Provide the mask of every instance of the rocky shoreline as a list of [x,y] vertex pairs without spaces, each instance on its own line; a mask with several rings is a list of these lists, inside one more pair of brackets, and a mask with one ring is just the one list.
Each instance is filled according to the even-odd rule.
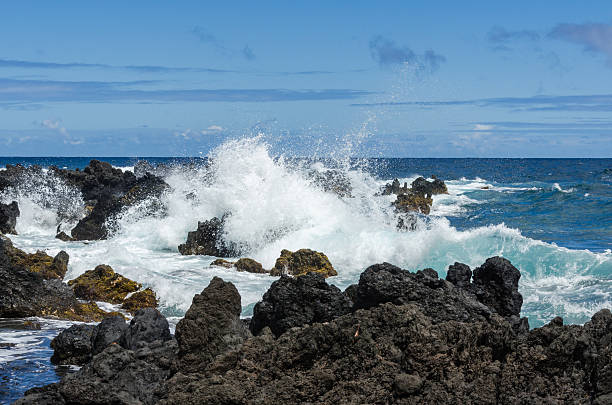
[[306,403],[337,404],[372,403],[389,404],[436,403],[440,404],[473,403],[561,403],[606,404],[612,402],[612,312],[601,309],[584,325],[564,325],[560,317],[541,328],[529,330],[527,319],[520,317],[522,298],[518,291],[519,272],[508,260],[495,256],[473,271],[459,262],[450,267],[445,281],[432,268],[412,273],[387,263],[373,265],[363,272],[358,283],[341,292],[317,272],[298,277],[283,276],[275,282],[257,305],[252,319],[240,320],[241,298],[233,284],[216,277],[194,300],[172,337],[166,320],[155,308],[140,309],[129,324],[119,317],[108,318],[96,326],[78,324],[62,332],[53,342],[55,362],[83,364],[79,371],[63,378],[59,383],[29,390],[16,404],[106,404],[110,403],[177,404],[280,404]]
[[[81,366],[77,372],[64,376],[60,382],[29,390],[16,404],[352,404],[356,403],[397,404],[429,403],[442,404],[516,404],[541,403],[612,404],[612,313],[607,309],[599,311],[584,325],[565,325],[560,317],[543,327],[530,330],[527,318],[520,318],[523,299],[518,290],[520,272],[505,258],[493,257],[474,270],[459,262],[449,266],[445,280],[433,268],[411,272],[387,263],[371,265],[361,275],[358,283],[341,290],[332,284],[337,273],[325,253],[308,249],[282,250],[273,268],[268,270],[255,260],[243,257],[234,262],[223,259],[242,256],[239,247],[224,239],[224,222],[231,213],[203,220],[178,248],[180,254],[218,256],[211,265],[278,277],[254,308],[252,319],[241,319],[242,305],[236,286],[217,277],[195,298],[172,336],[166,318],[157,310],[158,302],[155,292],[101,264],[67,283],[63,281],[70,258],[63,250],[53,257],[42,251],[29,254],[15,247],[6,235],[0,238],[0,318],[48,317],[79,322],[59,334],[52,342],[52,364]],[[76,224],[69,235],[58,228],[57,238],[70,243],[108,238],[113,217],[136,204],[158,200],[168,188],[159,170],[142,165],[133,173],[113,168],[110,164],[93,160],[83,171],[51,168],[49,173],[79,190],[84,204],[82,216],[71,220]],[[396,197],[390,204],[397,214],[397,230],[415,230],[415,216],[429,214],[433,195],[448,193],[444,182],[434,177],[433,182],[422,178],[401,186],[397,179],[383,188],[379,194]],[[313,183],[343,198],[351,198],[350,181],[333,172],[313,173]],[[7,166],[0,174],[0,190],[16,186],[28,176],[42,176],[40,167]],[[0,204],[0,233],[14,234],[20,213],[17,203]],[[120,312],[105,312],[95,302],[115,304]]]

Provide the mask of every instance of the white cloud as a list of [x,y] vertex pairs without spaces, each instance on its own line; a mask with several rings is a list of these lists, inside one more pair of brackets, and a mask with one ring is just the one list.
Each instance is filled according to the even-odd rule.
[[495,126],[494,125],[482,124],[475,124],[474,128],[472,129],[475,131],[489,131],[495,128]]

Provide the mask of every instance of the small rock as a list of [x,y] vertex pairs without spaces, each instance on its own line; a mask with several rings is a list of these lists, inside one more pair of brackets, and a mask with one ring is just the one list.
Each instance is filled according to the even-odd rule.
[[231,262],[221,258],[218,258],[211,263],[210,266],[215,266],[227,268],[231,268],[234,267],[235,263],[233,262]]
[[155,292],[150,288],[146,288],[145,290],[139,291],[134,293],[124,300],[121,308],[133,314],[140,309],[145,308],[157,308],[158,302]]
[[408,395],[412,395],[418,393],[421,389],[423,382],[422,378],[416,374],[398,374],[395,378],[393,383],[393,387],[395,392],[398,396]]
[[141,288],[140,284],[124,277],[116,272],[109,265],[99,265],[93,270],[89,270],[75,279],[68,282],[68,285],[72,287],[77,297],[82,299],[99,301],[103,301],[115,304],[121,304],[127,295],[127,294],[135,292]]
[[281,251],[281,256],[277,259],[273,270],[269,275],[278,275],[285,274],[295,276],[301,276],[311,272],[319,273],[325,277],[336,276],[337,272],[333,267],[326,255],[322,253],[308,249],[301,249],[294,252],[285,249]]
[[9,234],[17,234],[15,227],[17,219],[20,215],[17,201],[14,201],[9,204],[4,204],[0,203],[0,233]]
[[215,217],[207,221],[202,222],[198,222],[198,226],[196,230],[188,233],[187,242],[178,246],[179,252],[183,255],[206,255],[220,257],[231,257],[235,256],[235,252],[226,245],[223,239],[223,227],[225,217],[220,219]]
[[242,258],[233,264],[239,272],[247,272],[252,273],[263,274],[267,273],[259,262],[249,258]]

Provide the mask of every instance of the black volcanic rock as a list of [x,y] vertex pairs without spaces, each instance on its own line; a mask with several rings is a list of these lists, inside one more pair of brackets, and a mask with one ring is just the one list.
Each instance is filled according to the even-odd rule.
[[66,364],[79,365],[87,363],[91,359],[92,349],[92,340],[96,330],[96,326],[87,324],[76,324],[63,331],[56,337],[52,340],[50,346],[55,351],[50,361],[55,364]]
[[[500,258],[491,258],[474,272],[474,281],[470,283],[465,267],[454,264],[455,274],[448,277],[462,287],[441,279],[433,269],[424,269],[414,274],[387,263],[371,266],[363,273],[357,286],[350,288],[344,296],[354,297],[355,305],[352,310],[323,322],[315,320],[288,329],[277,337],[265,326],[257,336],[251,336],[239,318],[241,306],[240,297],[233,285],[215,277],[206,289],[196,296],[185,318],[177,324],[178,354],[175,340],[155,340],[134,351],[112,344],[76,373],[66,377],[59,383],[31,390],[17,404],[111,403],[178,404],[352,404],[356,403],[397,404],[608,404],[612,398],[612,314],[608,309],[599,311],[584,325],[565,325],[560,317],[541,328],[517,334],[511,319],[518,317],[520,302],[514,292],[519,278],[510,263]],[[281,319],[288,306],[305,307],[307,314],[325,290],[336,297],[336,291],[324,286],[325,280],[314,274],[293,280],[282,278],[268,291],[269,297],[280,292],[282,305],[271,306],[271,314]],[[311,276],[313,285],[296,288],[298,281]]]
[[104,319],[97,325],[92,337],[92,355],[98,354],[111,344],[118,342],[129,327],[122,316],[112,316]]
[[464,288],[468,286],[471,282],[472,272],[470,268],[466,265],[462,263],[455,262],[455,264],[449,266],[447,273],[446,280],[450,282],[456,286],[460,288]]
[[179,347],[180,370],[184,372],[191,372],[205,369],[216,356],[228,350],[239,347],[250,335],[249,331],[240,319],[241,307],[241,297],[233,284],[214,277],[208,286],[201,293],[194,296],[192,304],[182,320],[176,326],[176,337]]
[[196,230],[188,233],[187,242],[178,246],[179,252],[183,255],[206,255],[220,257],[231,257],[236,256],[236,252],[226,245],[223,239],[223,233],[224,219],[215,217],[211,219],[203,222],[198,222],[198,226]]
[[16,229],[17,217],[19,217],[20,213],[18,205],[16,201],[14,201],[9,204],[0,203],[0,233],[9,234],[17,234]]
[[172,338],[166,318],[155,308],[145,308],[137,311],[128,328],[123,333],[119,341],[120,345],[127,349],[134,350],[138,349],[155,341],[167,341]]
[[352,301],[335,286],[327,284],[324,277],[317,273],[309,273],[305,275],[295,278],[284,276],[273,283],[260,302],[255,305],[250,325],[251,331],[255,334],[259,333],[264,327],[269,327],[274,334],[278,336],[293,327],[306,325],[316,322],[326,322],[350,312],[352,308]]

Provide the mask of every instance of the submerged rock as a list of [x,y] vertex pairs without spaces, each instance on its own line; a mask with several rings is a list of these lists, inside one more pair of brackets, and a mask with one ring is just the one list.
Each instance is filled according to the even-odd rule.
[[141,284],[126,278],[116,272],[109,265],[99,265],[93,270],[87,271],[75,279],[69,281],[68,285],[72,287],[76,296],[81,299],[103,301],[115,304],[121,304],[128,294],[136,292],[142,287]]
[[0,203],[0,233],[7,234],[17,234],[15,227],[17,222],[17,217],[19,217],[20,213],[18,205],[16,201],[14,201],[9,204]]
[[234,267],[235,263],[236,262],[231,262],[224,259],[219,258],[210,263],[211,266],[215,266],[227,268],[231,268]]
[[235,252],[227,246],[223,239],[223,232],[224,218],[220,219],[215,217],[207,221],[198,222],[198,226],[196,231],[192,231],[188,233],[187,242],[178,246],[179,252],[183,255],[206,255],[220,257],[231,257],[236,256]]
[[71,241],[75,241],[76,239],[66,234],[65,232],[61,231],[56,235],[56,237],[54,238],[61,240],[65,242]]
[[335,276],[338,274],[325,254],[308,249],[301,249],[294,252],[285,249],[281,251],[281,255],[276,261],[275,265],[270,274],[274,276],[284,275],[301,276],[311,272],[319,273],[325,277]]
[[352,301],[336,287],[326,283],[323,275],[316,273],[309,273],[301,277],[293,278],[283,275],[279,280],[275,281],[264,295],[261,301],[256,304],[253,311],[253,317],[250,323],[250,330],[257,335],[264,327],[269,327],[274,334],[278,336],[293,327],[306,325],[316,322],[326,322],[350,312],[352,308]]
[[352,187],[350,180],[342,171],[333,169],[321,170],[323,171],[316,170],[312,170],[308,173],[315,184],[327,192],[331,192],[341,197],[351,197]]

